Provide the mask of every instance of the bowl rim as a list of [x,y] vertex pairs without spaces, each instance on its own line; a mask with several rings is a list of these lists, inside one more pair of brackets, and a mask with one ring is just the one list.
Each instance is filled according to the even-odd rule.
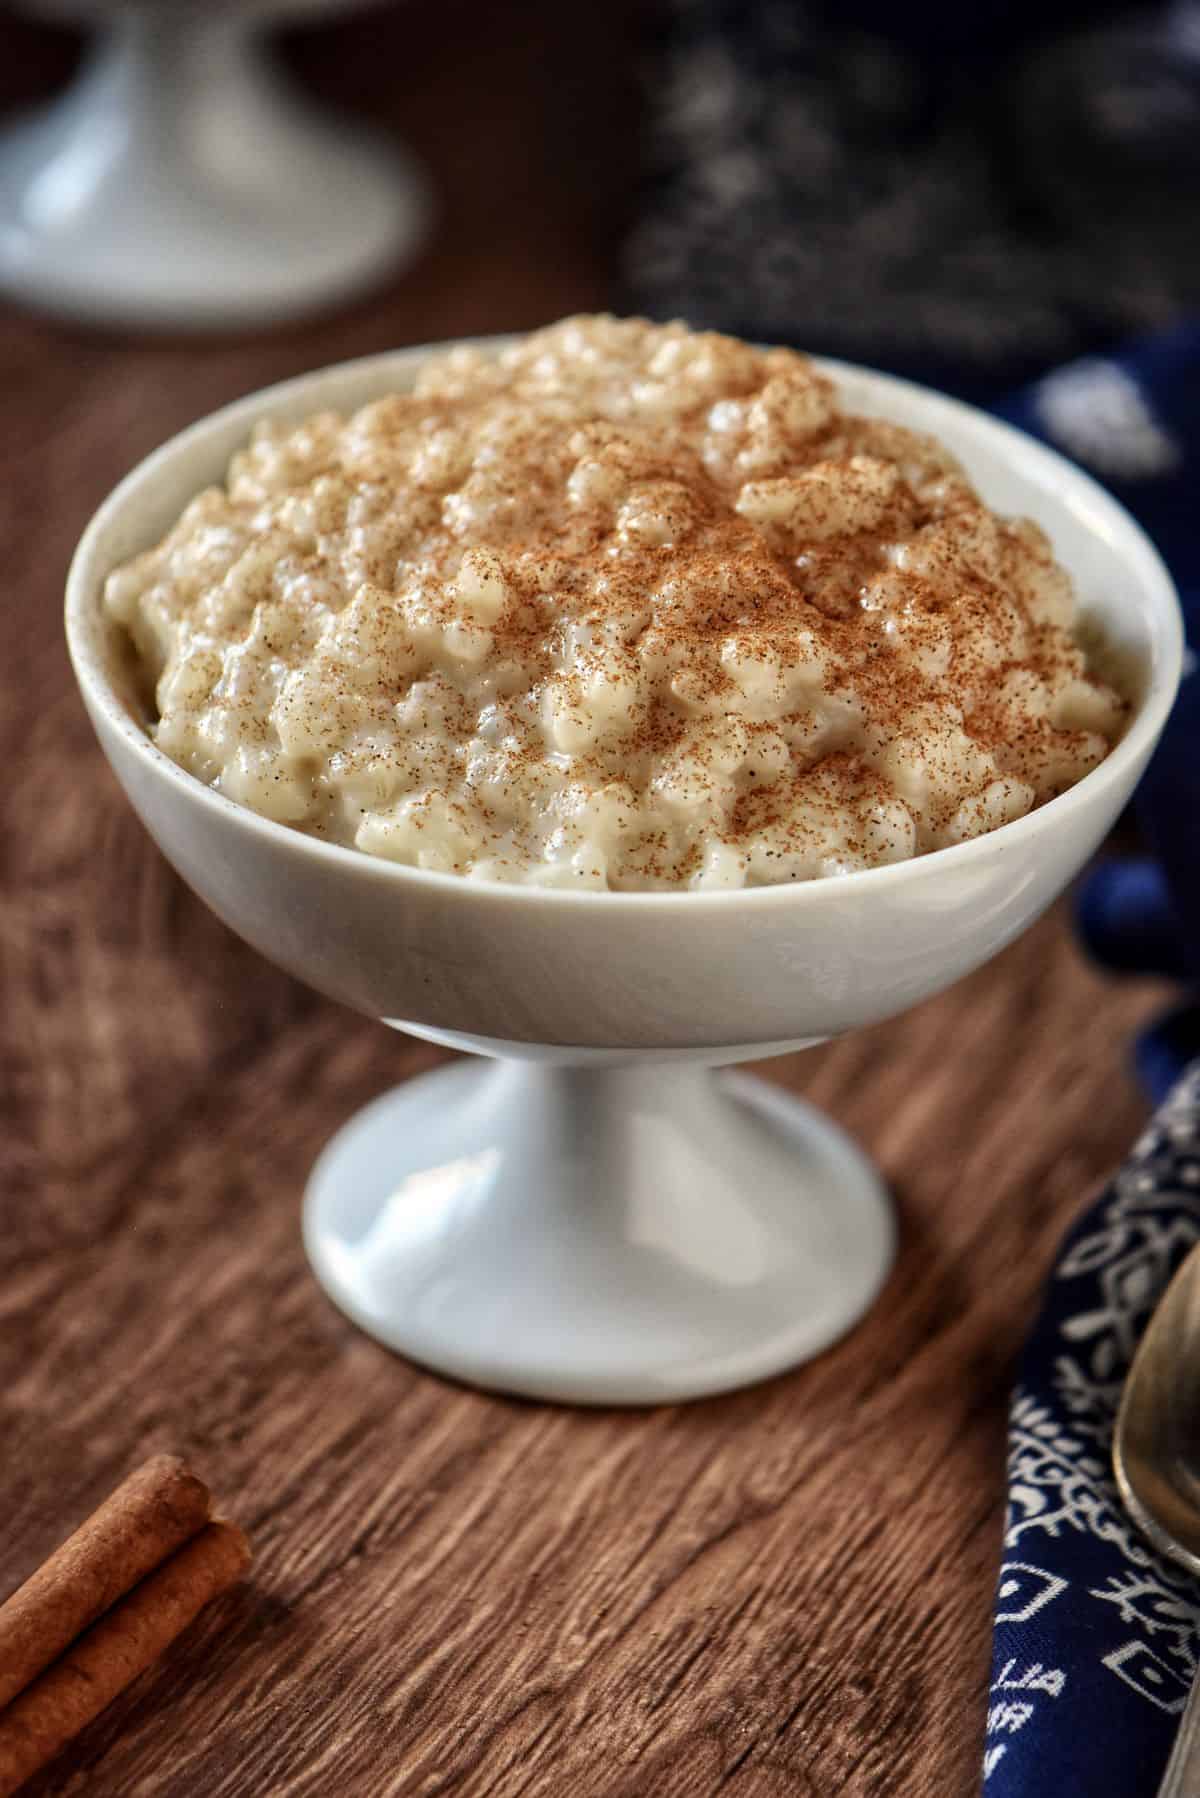
[[226,816],[228,823],[298,856],[310,856],[364,880],[378,880],[451,898],[528,906],[635,910],[683,907],[690,915],[744,904],[758,908],[787,903],[803,906],[960,870],[998,853],[1018,852],[1073,811],[1084,809],[1150,753],[1170,713],[1181,677],[1184,641],[1182,615],[1175,583],[1149,535],[1116,498],[1070,459],[1008,422],[921,383],[838,358],[811,358],[834,382],[866,380],[880,394],[885,418],[889,396],[916,398],[932,415],[922,427],[938,432],[938,418],[959,422],[1013,460],[1030,462],[1061,487],[1067,510],[1085,510],[1141,569],[1138,593],[1149,605],[1151,651],[1145,690],[1126,732],[1105,759],[1064,792],[1018,819],[967,841],[890,863],[833,876],[731,889],[608,890],[500,882],[414,867],[316,837],[261,815],[203,782],[164,754],[122,701],[94,639],[101,626],[99,607],[105,570],[95,566],[99,546],[110,529],[184,454],[207,439],[244,423],[247,438],[256,420],[297,404],[311,391],[314,410],[337,401],[323,400],[321,388],[378,374],[383,393],[389,373],[465,345],[498,354],[525,332],[448,339],[344,360],[254,390],[191,423],[137,462],[100,504],[79,539],[66,579],[65,626],[69,657],[85,703],[130,745],[148,769],[178,790],[181,799]]

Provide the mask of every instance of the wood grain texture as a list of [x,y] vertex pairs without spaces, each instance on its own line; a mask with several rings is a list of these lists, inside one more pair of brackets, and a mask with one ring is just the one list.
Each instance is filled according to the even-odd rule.
[[[17,1584],[141,1457],[165,1447],[188,1455],[254,1540],[255,1571],[29,1789],[32,1798],[85,1790],[91,1798],[495,1794],[508,1798],[889,1798],[955,1798],[976,1788],[1002,1489],[1004,1410],[1013,1361],[1059,1232],[1134,1136],[1142,1108],[1123,1068],[1127,1038],[1158,994],[1103,983],[1076,958],[1060,911],[973,979],[903,1019],[762,1071],[827,1108],[878,1157],[899,1199],[903,1251],[869,1322],[811,1367],[738,1396],[651,1413],[579,1413],[488,1398],[431,1379],[362,1338],[323,1300],[301,1256],[297,1208],[307,1168],[331,1130],[370,1097],[441,1058],[323,1001],[256,958],[200,907],[157,856],[108,775],[74,695],[59,632],[61,577],[80,527],[114,479],[165,434],[238,392],[325,361],[431,337],[525,325],[605,300],[620,184],[564,145],[564,116],[614,125],[618,64],[588,51],[589,82],[561,83],[563,9],[449,4],[354,20],[297,43],[293,59],[315,84],[395,123],[433,167],[443,198],[438,245],[409,278],[338,318],[265,337],[137,344],[0,313],[0,546],[6,626],[0,752],[18,777],[4,788],[0,1197],[0,1593]],[[69,43],[6,20],[5,91],[27,100],[66,69]]]

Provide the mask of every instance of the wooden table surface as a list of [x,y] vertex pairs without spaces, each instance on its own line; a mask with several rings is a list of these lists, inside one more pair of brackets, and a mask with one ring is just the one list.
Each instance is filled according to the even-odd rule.
[[[565,119],[607,117],[615,68],[563,103],[552,7],[486,10],[447,2],[386,58],[383,16],[312,35],[294,54],[314,82],[396,122],[434,169],[444,207],[436,247],[410,276],[336,319],[238,341],[134,343],[1,312],[0,553],[9,644],[0,666],[0,752],[19,777],[5,788],[0,1193],[0,1592],[19,1581],[132,1464],[159,1447],[190,1455],[255,1543],[254,1571],[29,1791],[220,1798],[238,1794],[500,1794],[512,1798],[684,1798],[711,1794],[955,1798],[974,1789],[981,1746],[1010,1371],[1057,1235],[1134,1135],[1143,1108],[1124,1070],[1128,1037],[1157,994],[1103,983],[1075,954],[1060,910],[978,975],[900,1020],[761,1071],[825,1107],[878,1157],[900,1206],[902,1253],[881,1301],[854,1335],[806,1369],[730,1398],[647,1412],[578,1412],[475,1395],[425,1375],[361,1337],[321,1296],[302,1256],[297,1211],[306,1171],[329,1132],[367,1099],[442,1057],[314,996],[231,938],[162,863],[111,780],[73,690],[59,632],[62,574],[77,533],[115,478],[167,433],[239,392],[330,359],[438,336],[523,326],[606,299],[616,193],[561,136]],[[29,98],[61,76],[70,46],[6,21],[6,91]]]

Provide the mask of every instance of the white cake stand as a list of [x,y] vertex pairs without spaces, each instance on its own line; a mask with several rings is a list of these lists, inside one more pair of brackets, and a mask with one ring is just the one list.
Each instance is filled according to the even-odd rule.
[[256,39],[262,6],[193,6],[178,0],[153,0],[148,4],[117,8],[74,85],[64,97],[0,134],[0,287],[26,303],[91,321],[150,327],[220,328],[281,319],[345,298],[413,255],[426,234],[430,209],[426,182],[403,152],[322,114],[290,90]]

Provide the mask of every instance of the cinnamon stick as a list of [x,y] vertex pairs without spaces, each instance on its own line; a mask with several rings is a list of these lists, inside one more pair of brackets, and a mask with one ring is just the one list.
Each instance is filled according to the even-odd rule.
[[212,1509],[209,1490],[178,1456],[160,1455],[149,1460],[128,1477],[56,1552],[0,1607],[0,1708],[6,1705],[62,1653],[84,1629],[207,1524]]
[[53,1759],[64,1746],[105,1709],[141,1673],[152,1664],[211,1600],[237,1582],[250,1564],[250,1550],[244,1534],[233,1524],[216,1520],[205,1527],[87,1630],[61,1657],[0,1712],[0,1798],[11,1798],[21,1784]]

